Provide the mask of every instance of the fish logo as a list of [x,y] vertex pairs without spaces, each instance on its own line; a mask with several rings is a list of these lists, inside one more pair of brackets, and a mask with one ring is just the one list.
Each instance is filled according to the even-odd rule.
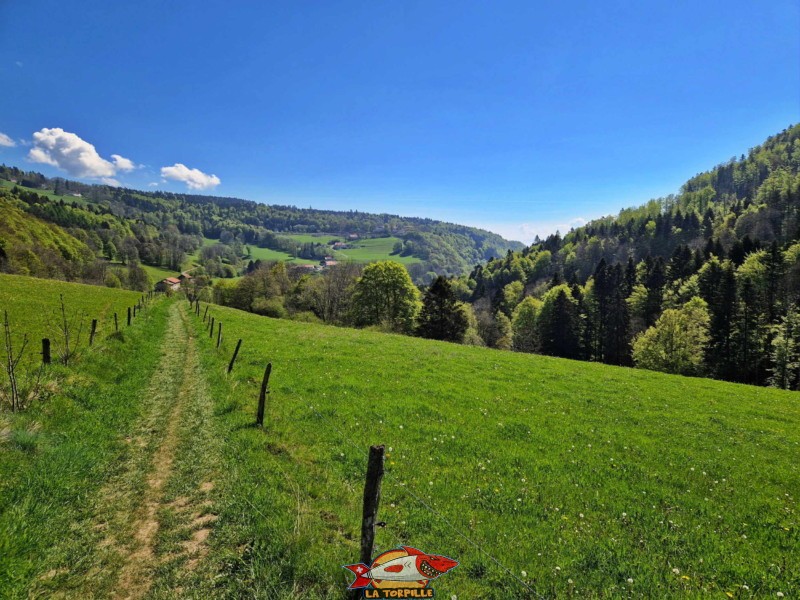
[[[413,547],[401,546],[402,547],[382,553],[374,559],[370,566],[362,563],[343,566],[357,576],[348,589],[363,589],[370,588],[374,590],[387,589],[425,589],[431,581],[446,573],[458,565],[457,561],[441,555],[427,554]],[[365,590],[365,598],[400,597],[393,593],[389,595],[367,595]],[[432,597],[431,593],[418,597]],[[401,597],[417,597],[413,595],[405,595]]]

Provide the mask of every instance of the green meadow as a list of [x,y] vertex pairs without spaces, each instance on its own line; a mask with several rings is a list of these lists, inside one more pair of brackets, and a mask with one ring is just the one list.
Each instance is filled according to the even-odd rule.
[[92,319],[98,319],[98,332],[106,335],[114,330],[114,313],[118,313],[118,320],[120,327],[127,318],[127,309],[137,303],[142,296],[139,292],[119,290],[101,287],[19,276],[0,274],[0,320],[3,312],[7,310],[13,339],[17,349],[21,343],[23,336],[27,335],[30,341],[22,361],[29,363],[40,361],[41,339],[47,337],[52,339],[54,358],[59,334],[58,327],[61,322],[60,296],[63,296],[68,319],[76,324],[73,330],[73,335],[77,333],[78,325],[82,320],[83,328],[79,345],[84,346],[88,340],[89,326]]
[[[800,584],[800,530],[796,503],[800,489],[800,397],[795,393],[359,331],[264,318],[214,306],[209,313],[224,323],[229,352],[236,337],[244,340],[226,415],[230,457],[239,456],[237,487],[241,514],[252,501],[267,517],[242,524],[240,543],[252,543],[252,580],[281,578],[288,585],[300,581],[321,593],[345,583],[339,566],[356,561],[366,451],[371,444],[385,444],[387,460],[380,519],[388,523],[375,538],[381,550],[404,544],[455,558],[462,564],[435,584],[438,594],[463,598],[556,597],[664,597],[797,594]],[[250,428],[264,362],[273,363],[268,423],[264,432]],[[282,539],[286,549],[276,567],[274,539]]]
[[[375,553],[405,544],[456,559],[460,565],[433,584],[442,598],[573,598],[794,597],[800,592],[800,527],[797,503],[800,487],[800,401],[797,393],[436,342],[393,335],[273,319],[211,305],[208,314],[224,325],[221,347],[184,299],[156,299],[122,336],[106,337],[69,369],[55,366],[50,395],[21,414],[0,416],[0,597],[97,597],[125,593],[151,598],[344,598],[351,576],[341,566],[358,562],[363,484],[369,445],[385,444],[386,458]],[[88,313],[131,303],[130,294],[116,290],[7,276],[0,279],[3,306],[33,330],[29,307],[61,292]],[[264,429],[253,426],[258,394],[266,362],[273,364]],[[243,343],[231,376],[225,371],[238,338]]]

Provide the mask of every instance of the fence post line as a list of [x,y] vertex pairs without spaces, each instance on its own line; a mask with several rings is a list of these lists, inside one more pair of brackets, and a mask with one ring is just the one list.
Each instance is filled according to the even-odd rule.
[[217,339],[216,348],[219,349],[221,343],[222,329],[222,324],[221,321],[218,325],[217,330],[218,331],[217,335]]
[[131,307],[128,307],[127,310],[127,325],[130,326],[131,324]]
[[266,396],[269,392],[268,385],[272,367],[271,363],[268,363],[266,367],[260,391],[257,415],[256,421],[257,425],[263,427],[263,423],[264,417]]
[[114,314],[114,322],[115,332],[118,332],[118,317],[116,311]]
[[380,499],[381,483],[384,472],[384,455],[385,449],[383,445],[370,446],[363,500],[361,551],[360,562],[371,565],[376,523]]
[[97,325],[97,319],[93,319],[91,323],[91,328],[89,340],[89,344],[90,348],[93,344],[93,341],[96,333]]
[[51,364],[51,356],[50,343],[50,339],[46,338],[42,338],[42,361],[45,366]]
[[204,324],[206,322],[206,318],[208,311],[209,305],[207,304],[205,308],[205,309],[202,320]]
[[210,335],[209,334],[210,339],[213,339],[215,322],[215,317],[212,316],[211,318]]
[[239,351],[242,343],[242,339],[239,339],[236,346],[232,357],[230,362],[228,366],[227,373],[230,374],[232,370]]

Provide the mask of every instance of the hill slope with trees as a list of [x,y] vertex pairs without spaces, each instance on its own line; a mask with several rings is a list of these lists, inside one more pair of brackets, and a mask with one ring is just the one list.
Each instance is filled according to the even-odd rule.
[[[234,198],[133,190],[102,185],[90,185],[20,170],[15,167],[0,166],[0,194],[26,212],[75,232],[78,228],[92,239],[90,245],[101,255],[108,255],[125,263],[129,260],[178,270],[186,256],[200,248],[204,237],[219,240],[225,247],[215,252],[215,259],[225,255],[233,270],[219,269],[215,276],[238,275],[244,266],[239,261],[247,245],[283,251],[296,248],[298,243],[282,234],[308,234],[321,233],[339,236],[399,238],[394,253],[398,256],[413,256],[420,261],[407,267],[416,281],[432,281],[436,275],[458,275],[467,273],[475,264],[523,247],[520,242],[510,242],[486,230],[422,218],[400,217],[396,215],[297,208],[293,206],[270,205]],[[321,246],[315,254],[314,248],[300,248],[303,258],[323,258],[328,251]]]
[[463,299],[471,301],[485,341],[495,346],[620,365],[634,364],[652,369],[797,389],[800,370],[800,125],[791,127],[742,155],[690,179],[679,192],[592,222],[563,235],[555,234],[528,247],[481,265],[456,283]]

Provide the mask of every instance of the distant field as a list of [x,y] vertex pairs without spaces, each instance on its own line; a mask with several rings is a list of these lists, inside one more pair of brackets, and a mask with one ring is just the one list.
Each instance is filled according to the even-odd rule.
[[85,198],[66,195],[57,195],[52,190],[48,190],[29,188],[19,185],[4,179],[0,179],[0,188],[12,189],[15,187],[19,187],[19,189],[30,192],[34,192],[56,202],[62,200],[65,202],[70,203],[74,202],[80,205],[87,205],[88,203]]
[[24,333],[31,339],[25,358],[27,363],[35,363],[40,360],[41,339],[46,336],[53,340],[53,354],[55,355],[56,326],[58,321],[59,295],[63,294],[68,315],[72,317],[76,312],[84,316],[84,329],[81,343],[85,345],[88,332],[88,325],[92,319],[98,319],[98,331],[107,334],[113,330],[113,314],[117,311],[121,326],[126,316],[128,306],[133,306],[142,294],[138,292],[126,291],[102,287],[26,277],[0,274],[0,312],[7,309],[15,343],[19,344]]
[[[257,518],[238,533],[265,541],[250,556],[251,585],[273,572],[274,541],[284,545],[281,555],[292,555],[291,580],[329,590],[345,584],[341,566],[356,561],[365,457],[369,444],[385,444],[388,451],[380,517],[388,525],[376,533],[380,550],[406,544],[455,558],[461,565],[436,583],[437,596],[465,598],[647,597],[651,598],[775,596],[778,591],[792,598],[800,591],[800,461],[800,400],[796,393],[628,369],[265,318],[212,305],[210,313],[224,323],[229,342],[215,373],[230,352],[233,339],[244,338],[235,374],[237,410],[228,414],[227,436],[238,465],[236,490],[270,515],[267,523]],[[265,361],[273,364],[266,433],[249,428]],[[248,504],[238,499],[231,513],[247,514]],[[222,397],[229,382],[220,376],[216,393]],[[493,559],[510,569],[510,576]]]
[[411,256],[407,256],[391,255],[395,244],[401,239],[394,237],[386,238],[372,238],[348,242],[356,248],[335,251],[335,256],[341,260],[352,260],[358,262],[370,262],[380,260],[391,260],[405,265],[417,263],[421,263],[421,259]]
[[332,239],[338,239],[354,246],[352,249],[332,251],[332,255],[338,260],[343,261],[351,260],[355,262],[364,263],[382,260],[391,260],[405,265],[423,262],[418,258],[410,256],[405,257],[392,255],[395,243],[402,240],[396,237],[376,238],[369,238],[350,241],[344,237],[331,234],[299,234],[279,233],[279,235],[296,240],[301,243],[321,243],[325,244]]
[[343,236],[338,236],[334,234],[328,234],[324,233],[320,234],[297,234],[291,233],[277,232],[275,233],[281,237],[285,237],[293,239],[300,243],[320,243],[325,244],[333,239],[344,240]]
[[261,248],[251,245],[250,244],[251,258],[253,260],[272,261],[281,261],[290,264],[317,264],[318,261],[311,260],[300,258],[293,258],[290,254],[283,252],[266,248]]

